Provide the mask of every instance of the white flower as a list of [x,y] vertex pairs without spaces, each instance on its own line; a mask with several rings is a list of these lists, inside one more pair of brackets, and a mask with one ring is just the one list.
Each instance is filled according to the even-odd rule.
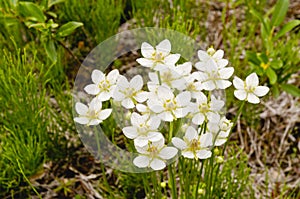
[[157,90],[157,94],[158,98],[156,101],[154,98],[150,98],[147,102],[147,104],[152,111],[158,114],[158,118],[159,117],[164,121],[172,121],[175,119],[184,117],[188,114],[189,110],[189,106],[191,98],[191,94],[188,92],[183,92],[179,94],[175,97],[171,90],[163,86],[160,86]]
[[185,78],[185,83],[184,90],[187,91],[191,93],[191,97],[194,98],[200,97],[198,96],[201,95],[203,89],[202,86],[201,82],[197,81],[195,81],[196,79],[196,74],[197,76],[196,72],[195,72],[191,74]]
[[213,137],[211,133],[207,133],[200,135],[197,132],[193,127],[189,126],[183,138],[183,140],[179,138],[176,137],[172,138],[172,142],[174,146],[175,146],[182,151],[182,155],[187,158],[191,159],[195,158],[196,159],[206,159],[210,157],[212,153],[211,152],[209,148],[212,144],[212,139]]
[[167,67],[159,71],[160,74],[159,77],[157,73],[150,72],[149,75],[151,82],[147,82],[151,84],[161,85],[159,84],[172,88],[183,89],[185,84],[185,79],[177,72],[175,67]]
[[141,52],[144,58],[140,58],[136,60],[138,63],[145,67],[148,67],[155,70],[160,70],[162,66],[167,65],[175,65],[175,63],[179,60],[180,56],[180,54],[170,54],[171,50],[171,44],[169,40],[165,39],[157,45],[155,50],[149,43],[143,41],[141,48]]
[[252,73],[248,76],[247,76],[245,81],[244,81],[237,77],[234,77],[233,83],[235,88],[238,89],[234,91],[234,96],[240,100],[244,100],[249,102],[255,104],[259,103],[260,101],[258,97],[261,97],[265,95],[269,92],[269,88],[265,86],[257,86],[259,85],[259,81],[258,77],[256,73]]
[[96,95],[98,99],[102,101],[106,101],[110,99],[112,97],[114,90],[116,86],[116,82],[119,76],[119,71],[116,69],[108,73],[108,75],[106,76],[99,70],[95,70],[93,71],[91,76],[93,84],[87,85],[84,89],[87,93],[92,95]]
[[209,103],[206,96],[202,93],[198,95],[196,99],[196,103],[191,104],[191,108],[192,114],[193,115],[192,122],[197,125],[199,125],[203,124],[204,121],[209,121],[217,123],[220,119],[220,117],[219,113],[224,105],[225,104],[224,101],[216,99],[212,94],[211,99],[211,100]]
[[132,126],[124,127],[122,130],[125,136],[130,139],[134,139],[134,144],[139,147],[142,147],[148,144],[148,141],[154,142],[158,141],[163,138],[162,134],[157,130],[160,124],[160,119],[156,117],[150,117],[149,119],[147,115],[142,115],[142,116],[135,112],[133,112],[131,116],[131,122]]
[[172,158],[176,155],[178,151],[176,148],[172,147],[166,147],[164,144],[165,141],[163,137],[162,139],[158,140],[160,141],[150,143],[147,145],[143,147],[135,146],[140,155],[133,160],[134,165],[135,165],[140,168],[150,167],[154,170],[160,170],[166,167],[166,165],[165,161]]
[[233,123],[229,121],[231,120],[226,119],[226,117],[222,117],[219,122],[220,123],[216,123],[210,122],[208,123],[207,128],[208,132],[212,133],[214,142],[215,142],[214,145],[216,146],[220,146],[224,144],[227,140],[227,138],[233,125]]
[[99,99],[95,98],[90,102],[89,107],[82,103],[78,102],[75,105],[75,109],[79,116],[74,118],[74,121],[81,124],[92,125],[97,125],[109,117],[112,111],[112,109],[106,109],[102,110],[102,103]]
[[196,68],[205,68],[208,62],[213,61],[218,65],[218,68],[223,68],[228,64],[228,60],[224,59],[223,60],[224,52],[223,50],[219,50],[215,51],[212,47],[207,50],[208,51],[199,50],[198,53],[198,57],[200,61],[201,62],[196,63]]
[[196,65],[197,69],[199,70],[197,78],[197,80],[201,82],[202,84],[203,89],[206,90],[211,91],[215,89],[225,89],[231,86],[231,82],[227,80],[231,77],[234,71],[234,68],[232,67],[219,68],[215,61],[214,60],[210,60],[206,63],[205,67],[197,67],[197,62]]
[[139,102],[141,103],[146,101],[148,97],[148,93],[144,91],[141,90],[143,86],[143,80],[141,76],[139,75],[135,75],[128,83],[128,81],[125,76],[120,76],[117,83],[117,86],[114,93],[113,94],[113,99],[116,101],[121,101],[122,106],[128,109],[134,108],[136,103]]

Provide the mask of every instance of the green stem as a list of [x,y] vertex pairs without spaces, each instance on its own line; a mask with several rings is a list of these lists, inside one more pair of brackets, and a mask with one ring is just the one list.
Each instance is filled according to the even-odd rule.
[[162,84],[161,79],[160,73],[161,72],[157,71],[158,78],[160,86]]
[[177,199],[177,192],[175,180],[173,170],[172,165],[168,165],[169,181],[170,186],[171,184],[171,193],[172,199]]
[[[169,178],[169,182],[171,185],[171,192],[172,198],[176,199],[177,197],[176,185],[174,176],[173,169],[172,165],[168,165]],[[173,133],[173,129],[174,125],[173,122],[170,122],[169,130],[169,134],[168,141],[170,143],[172,139]]]
[[[245,101],[243,101],[242,104],[239,109],[237,113],[237,114],[233,120],[233,125],[229,133],[228,138],[229,139],[232,133],[233,128],[236,126],[237,121],[241,114],[245,104]],[[225,142],[222,153],[222,157],[224,155],[226,148],[228,144],[228,142],[229,141]]]
[[170,143],[172,139],[173,134],[174,124],[173,122],[170,122],[169,130],[169,134],[168,141]]
[[205,160],[203,160],[201,164],[200,173],[199,179],[198,179],[196,188],[195,193],[195,198],[198,198],[198,191],[200,182],[202,177],[202,173]]

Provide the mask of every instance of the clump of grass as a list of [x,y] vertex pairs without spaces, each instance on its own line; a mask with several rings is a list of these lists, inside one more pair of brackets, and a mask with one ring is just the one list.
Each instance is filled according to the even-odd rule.
[[46,95],[46,91],[42,88],[46,85],[39,81],[41,77],[35,65],[35,55],[31,56],[29,62],[26,52],[21,53],[19,49],[17,54],[13,55],[4,50],[1,60],[0,79],[1,87],[0,92],[1,116],[2,118],[0,132],[1,138],[0,152],[1,150],[0,166],[1,170],[0,175],[0,179],[1,189],[6,190],[13,187],[17,187],[24,180],[23,176],[30,176],[34,174],[40,169],[42,164],[45,159],[45,154],[49,140],[48,130],[47,127],[49,123],[47,112],[49,108],[48,99]]

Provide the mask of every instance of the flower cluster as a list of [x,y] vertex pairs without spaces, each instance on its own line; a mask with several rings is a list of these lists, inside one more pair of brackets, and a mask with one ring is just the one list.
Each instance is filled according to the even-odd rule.
[[[171,54],[171,42],[167,38],[154,47],[144,41],[141,47],[141,53],[143,57],[136,60],[141,66],[150,68],[151,72],[148,73],[149,80],[145,86],[142,76],[138,75],[129,80],[118,72],[118,70],[113,70],[106,75],[98,70],[94,70],[91,76],[93,84],[88,85],[83,89],[89,94],[95,96],[88,106],[78,102],[75,107],[79,116],[74,119],[77,123],[88,125],[97,125],[111,115],[111,109],[102,109],[102,102],[110,100],[128,110],[130,114],[130,125],[123,127],[122,132],[127,138],[132,139],[138,155],[133,162],[139,168],[149,167],[155,170],[163,169],[166,165],[166,161],[172,159],[179,153],[186,158],[205,159],[211,157],[211,151],[214,146],[219,146],[225,143],[233,125],[223,114],[225,102],[214,95],[214,90],[225,89],[233,85],[229,79],[233,74],[235,68],[227,67],[228,61],[223,58],[225,51],[210,48],[206,51],[198,50],[199,61],[195,65],[194,71],[191,62],[177,64],[180,58],[180,54]],[[266,95],[269,90],[266,86],[258,86],[257,74],[253,73],[243,81],[239,77],[234,77],[233,84],[236,89],[234,94],[239,100],[243,100],[253,103],[258,103],[261,96]],[[172,132],[171,125],[181,118],[189,118],[190,122],[178,128],[183,133],[183,137],[172,137],[177,132]],[[162,126],[170,129],[163,131],[159,130]],[[169,142],[167,146],[165,136]]]

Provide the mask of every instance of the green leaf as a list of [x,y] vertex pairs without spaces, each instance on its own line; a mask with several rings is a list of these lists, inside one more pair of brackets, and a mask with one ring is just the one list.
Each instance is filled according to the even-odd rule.
[[38,5],[31,2],[19,2],[19,12],[21,16],[25,16],[24,17],[33,21],[40,22],[45,22],[46,18],[42,10]]
[[60,3],[65,2],[65,0],[49,0],[48,3],[48,9],[54,5]]
[[282,83],[281,88],[288,93],[290,93],[292,95],[296,97],[300,97],[300,89],[297,87],[293,85],[289,84],[283,84]]
[[257,56],[258,55],[254,52],[250,51],[246,51],[246,55],[248,60],[255,65],[259,66],[261,62]]
[[77,28],[83,26],[83,23],[79,22],[78,22],[73,21],[69,22],[63,25],[58,29],[57,34],[60,37],[64,37],[69,35]]
[[271,23],[272,26],[277,26],[281,24],[284,19],[288,9],[289,4],[289,0],[277,0],[276,5],[275,3],[275,8],[272,16]]
[[269,59],[267,55],[265,54],[267,53],[261,53],[259,56],[260,60],[264,63],[268,63],[269,61]]
[[283,26],[282,29],[280,29],[276,35],[275,34],[274,40],[276,40],[280,38],[280,37],[284,35],[288,32],[290,31],[295,27],[299,25],[300,25],[300,20],[294,20],[290,21]]
[[272,68],[268,67],[266,71],[266,73],[269,79],[270,84],[272,84],[272,85],[276,83],[277,81],[277,76],[275,72]]
[[274,97],[278,97],[280,93],[278,86],[278,84],[274,84],[272,87],[272,92]]
[[57,55],[56,48],[54,42],[54,41],[49,39],[45,44],[44,47],[46,51],[47,56],[49,57],[52,62],[56,62],[57,60]]
[[274,69],[279,69],[283,66],[283,62],[280,60],[273,60],[272,62],[271,60],[270,66]]

